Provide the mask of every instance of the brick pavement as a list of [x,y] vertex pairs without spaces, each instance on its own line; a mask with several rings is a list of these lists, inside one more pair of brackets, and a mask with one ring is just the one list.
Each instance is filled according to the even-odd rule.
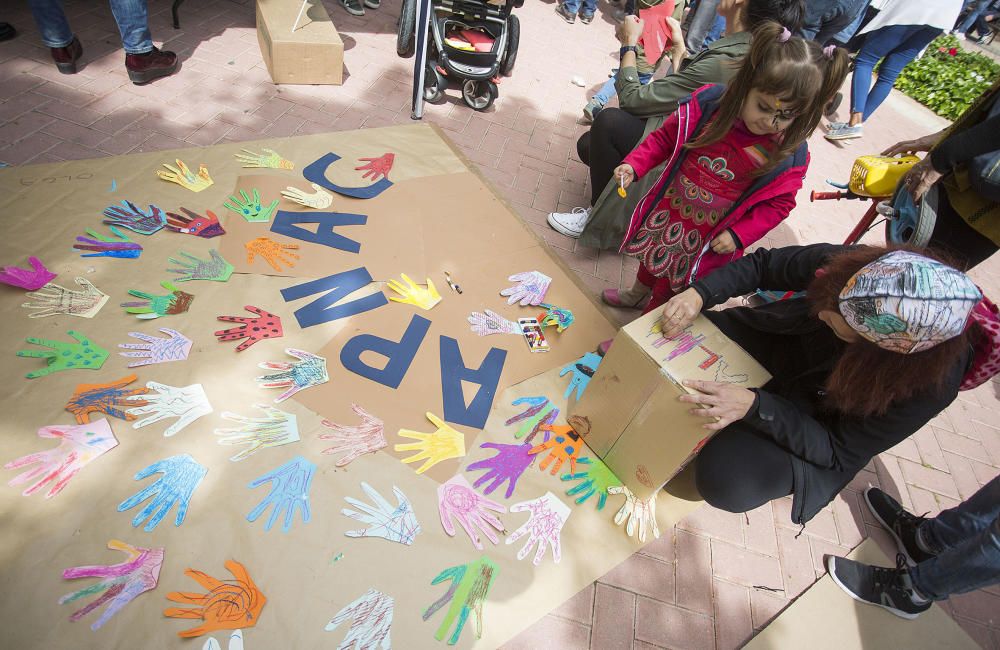
[[[342,87],[273,87],[261,62],[254,27],[253,3],[247,0],[186,2],[181,11],[182,30],[171,29],[168,2],[151,3],[153,35],[182,56],[183,72],[145,87],[132,86],[126,78],[117,33],[106,4],[69,0],[66,8],[85,47],[82,70],[72,77],[58,74],[39,42],[32,22],[21,2],[0,17],[15,24],[22,34],[0,47],[0,161],[20,165],[283,136],[409,123],[408,63],[394,53],[395,1],[362,18],[349,17],[335,2],[325,2],[345,40],[347,79]],[[508,649],[546,646],[563,649],[737,648],[823,574],[822,554],[847,552],[868,535],[893,548],[862,505],[861,492],[868,484],[880,485],[916,512],[935,513],[962,500],[1000,471],[1000,383],[994,382],[967,393],[913,437],[878,458],[799,535],[788,519],[789,499],[779,500],[742,516],[703,507],[507,645]],[[519,13],[523,29],[516,73],[500,85],[500,99],[489,113],[473,113],[452,89],[442,105],[428,106],[426,120],[439,124],[592,291],[632,282],[635,262],[579,245],[545,227],[545,213],[585,204],[589,191],[586,167],[575,158],[574,141],[585,128],[575,123],[588,95],[604,80],[617,58],[609,5],[601,2],[594,25],[568,25],[552,14],[553,3],[531,0]],[[857,204],[808,204],[806,191],[819,188],[826,177],[843,179],[854,157],[942,127],[940,119],[895,93],[870,122],[866,141],[842,148],[814,137],[812,166],[798,207],[789,219],[766,237],[762,245],[841,240],[862,210]],[[944,606],[983,647],[1000,649],[1000,587],[953,598]],[[1000,268],[995,258],[972,274],[989,293],[1000,296]],[[588,81],[586,90],[569,84],[575,74]]]

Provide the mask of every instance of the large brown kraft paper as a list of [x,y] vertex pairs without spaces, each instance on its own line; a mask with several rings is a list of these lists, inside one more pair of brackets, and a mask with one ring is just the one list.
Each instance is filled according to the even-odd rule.
[[[509,404],[519,396],[545,394],[566,412],[560,368],[615,332],[613,326],[578,288],[570,272],[547,251],[432,128],[420,126],[348,132],[0,170],[0,207],[6,217],[0,262],[23,265],[28,254],[38,255],[58,276],[55,282],[72,288],[75,275],[88,278],[111,298],[96,318],[27,318],[22,290],[0,287],[8,387],[4,395],[4,461],[55,446],[35,435],[41,426],[74,422],[63,407],[78,383],[108,382],[135,372],[141,383],[152,380],[175,386],[202,383],[215,410],[169,439],[161,434],[171,420],[137,430],[123,420],[109,419],[120,445],[85,468],[55,498],[20,496],[24,486],[0,488],[0,616],[6,648],[200,648],[205,639],[183,640],[175,635],[198,622],[163,618],[167,592],[202,589],[182,573],[188,566],[226,580],[225,560],[241,561],[268,600],[255,627],[244,629],[247,648],[333,648],[347,634],[347,623],[331,633],[323,629],[335,613],[373,586],[396,599],[392,635],[397,648],[441,648],[433,635],[446,611],[422,622],[421,612],[447,590],[429,583],[441,570],[481,556],[462,532],[449,539],[438,521],[436,488],[456,470],[493,453],[478,446],[485,441],[515,442],[504,420],[523,409]],[[394,303],[357,316],[301,330],[292,312],[310,299],[285,304],[278,291],[306,280],[238,273],[227,283],[196,281],[178,285],[196,296],[189,312],[149,321],[135,320],[120,307],[131,287],[157,293],[170,257],[182,249],[202,257],[220,242],[162,231],[151,237],[128,234],[145,246],[141,259],[80,258],[70,245],[88,226],[103,232],[101,210],[125,198],[166,207],[219,208],[240,177],[259,172],[239,168],[231,156],[242,149],[272,148],[296,162],[296,172],[259,171],[295,181],[302,166],[332,149],[346,159],[398,151],[390,194],[442,207],[436,213],[426,210],[405,237],[424,246],[426,267],[445,299],[430,312]],[[601,513],[590,502],[575,506],[564,492],[575,485],[532,467],[523,475],[511,500],[496,491],[490,497],[507,505],[553,492],[573,508],[562,536],[562,563],[516,561],[521,543],[490,545],[484,551],[501,569],[483,610],[483,638],[476,640],[471,617],[456,647],[494,648],[513,637],[641,547],[610,522],[622,500],[612,496]],[[481,433],[463,426],[468,455],[420,475],[396,458],[397,428],[433,431],[423,412],[441,414],[439,335],[457,338],[467,366],[476,367],[493,345],[509,351],[489,422]],[[254,403],[270,404],[280,391],[257,388],[258,362],[287,360],[285,346],[325,354],[331,380],[277,406],[298,416],[301,442],[263,451],[237,464],[227,459],[243,447],[218,446],[213,430],[232,425],[219,416],[224,410],[258,418]],[[158,587],[134,600],[95,633],[88,628],[99,612],[72,624],[67,617],[90,599],[59,606],[59,597],[95,582],[61,580],[63,568],[122,562],[123,555],[104,548],[109,539],[167,548]],[[578,321],[563,334],[550,334],[551,353],[531,354],[519,336],[476,337],[464,321],[469,312],[491,308],[514,320],[537,310],[507,305],[497,293],[510,273],[538,269],[554,278],[548,299],[575,311]],[[138,508],[119,514],[116,505],[157,478],[133,481],[133,473],[157,460],[187,452],[209,469],[180,528],[173,525],[174,509],[150,534],[129,525]],[[352,334],[368,333],[398,340],[414,312],[433,322],[401,387],[394,391],[343,370],[338,350]],[[311,522],[296,521],[289,534],[247,522],[244,516],[268,494],[268,485],[250,491],[246,484],[300,454],[318,465],[310,493]],[[376,539],[349,539],[342,533],[360,526],[339,513],[346,495],[364,500],[362,479],[391,500],[394,484],[410,497],[423,530],[411,547]],[[112,353],[101,370],[62,372],[30,381],[22,376],[42,361],[14,357],[28,335],[67,341],[66,329],[82,331]],[[385,420],[389,448],[336,469],[336,456],[323,455],[320,419],[356,425],[351,403],[358,403]],[[195,341],[188,361],[128,369],[117,348],[131,330],[159,335],[159,327],[175,328]],[[211,332],[232,326],[215,319],[219,315],[243,315],[247,303],[275,312],[284,320],[285,338],[263,341],[236,355],[234,343],[218,343]],[[158,179],[152,171],[175,158],[208,164],[216,184],[198,195]],[[661,493],[658,517],[663,534],[698,503]],[[427,195],[402,196],[409,180],[426,180]],[[513,532],[527,515],[503,514],[506,531]],[[439,273],[448,269],[465,292],[454,294]],[[667,488],[687,496],[682,476]],[[452,189],[435,196],[431,185],[440,180]],[[330,274],[355,267],[331,263]],[[4,470],[5,481],[19,472]]]

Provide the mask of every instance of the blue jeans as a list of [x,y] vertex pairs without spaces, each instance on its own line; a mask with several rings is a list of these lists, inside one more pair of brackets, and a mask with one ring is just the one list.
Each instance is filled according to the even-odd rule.
[[580,15],[587,16],[593,16],[596,10],[597,0],[564,0],[563,3],[564,8],[571,14],[577,14],[579,9]]
[[689,23],[686,34],[686,43],[690,53],[695,54],[704,49],[706,36],[711,29],[715,20],[718,15],[717,10],[720,0],[700,0]]
[[[602,107],[616,95],[615,76],[611,76],[590,100],[599,102]],[[652,73],[648,74],[643,74],[639,73],[638,78],[640,84],[645,85],[652,79]],[[617,68],[612,71],[613,75],[617,73]]]
[[704,46],[706,47],[718,40],[723,36],[726,28],[726,21],[724,17],[717,14],[709,30],[704,39]]
[[814,40],[821,45],[825,45],[846,28],[853,22],[860,24],[865,8],[868,4],[868,0],[835,0],[831,2],[807,2],[802,26],[798,31],[796,35],[807,40]]
[[966,7],[972,7],[962,22],[956,25],[955,31],[965,34],[969,32],[981,14],[983,14],[990,6],[991,0],[979,0],[978,3],[974,1],[966,3]]
[[[896,79],[903,68],[919,54],[942,30],[938,28],[928,26],[894,25],[884,27],[866,35],[865,39],[856,57],[851,89],[851,113],[862,113],[862,121],[866,121],[889,94]],[[871,78],[874,67],[880,59],[884,59],[880,65],[877,80],[872,88]]]
[[927,520],[920,525],[919,534],[929,550],[938,553],[935,557],[919,563],[909,571],[914,585],[921,594],[934,600],[943,600],[954,594],[959,594],[1000,582],[1000,475],[982,487],[971,497],[954,508],[943,511],[935,518]]
[[[127,54],[146,54],[154,48],[148,24],[147,0],[110,0],[111,9],[119,29],[124,49]],[[29,4],[44,44],[51,48],[66,47],[72,42],[75,36],[66,17],[61,0],[29,0]]]

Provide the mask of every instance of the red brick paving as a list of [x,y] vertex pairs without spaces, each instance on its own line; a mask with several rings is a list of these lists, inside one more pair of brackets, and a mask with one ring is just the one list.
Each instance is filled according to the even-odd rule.
[[[152,34],[182,57],[181,74],[141,88],[128,83],[117,33],[106,4],[69,0],[66,10],[85,47],[82,71],[70,77],[56,72],[23,4],[6,8],[2,18],[15,24],[21,35],[0,47],[0,161],[18,165],[256,139],[409,123],[409,63],[394,53],[396,2],[360,18],[348,16],[336,2],[325,2],[346,42],[346,81],[342,87],[273,86],[260,60],[251,1],[209,0],[181,5],[181,30],[171,29],[167,1],[151,5]],[[823,573],[822,554],[845,552],[870,535],[891,550],[890,538],[874,524],[859,495],[868,484],[880,485],[916,511],[935,513],[958,502],[1000,472],[1000,383],[993,382],[968,393],[911,439],[876,459],[800,536],[788,519],[789,499],[778,500],[742,517],[701,508],[657,541],[578,594],[506,646],[511,649],[545,646],[563,649],[733,648],[742,644]],[[554,16],[551,2],[530,2],[518,11],[523,28],[516,74],[500,85],[500,98],[489,113],[473,113],[451,89],[444,104],[428,106],[425,120],[438,124],[594,293],[607,286],[629,286],[637,268],[634,261],[586,248],[546,227],[545,213],[584,205],[590,192],[586,167],[575,157],[575,139],[585,128],[576,122],[582,106],[617,61],[609,5],[602,2],[594,25],[568,25]],[[905,98],[893,94],[866,128],[866,140],[843,148],[813,137],[811,167],[797,210],[760,245],[842,240],[863,209],[859,204],[808,204],[808,190],[822,188],[824,178],[845,178],[854,157],[942,127],[942,121]],[[952,598],[945,607],[983,647],[1000,648],[1000,587]],[[982,265],[973,275],[989,294],[1000,295],[997,260]],[[586,90],[569,84],[575,74],[590,84]]]

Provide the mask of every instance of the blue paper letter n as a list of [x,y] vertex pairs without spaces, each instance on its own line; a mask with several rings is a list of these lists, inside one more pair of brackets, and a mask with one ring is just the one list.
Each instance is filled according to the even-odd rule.
[[353,270],[339,273],[320,279],[297,285],[281,290],[282,296],[286,302],[292,301],[324,291],[329,291],[307,305],[293,312],[301,328],[305,328],[315,325],[336,320],[354,315],[380,307],[388,303],[382,291],[342,304],[337,304],[348,295],[374,281],[366,268],[361,267]]

